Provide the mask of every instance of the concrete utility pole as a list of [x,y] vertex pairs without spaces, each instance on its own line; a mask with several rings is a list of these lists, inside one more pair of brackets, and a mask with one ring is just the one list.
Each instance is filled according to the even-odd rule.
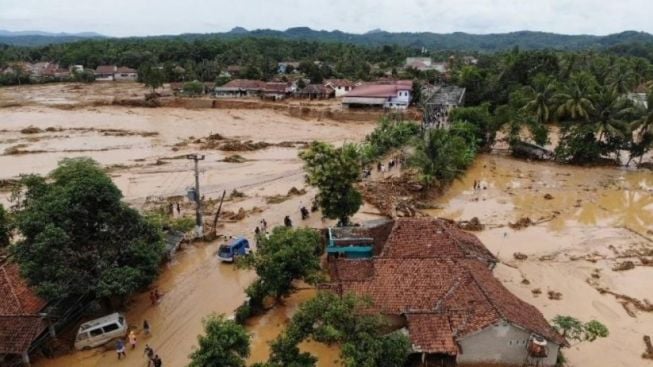
[[186,158],[194,161],[195,183],[195,190],[196,212],[196,233],[198,237],[203,237],[203,221],[201,209],[201,200],[199,180],[199,173],[198,162],[205,159],[205,155],[191,154],[187,154]]

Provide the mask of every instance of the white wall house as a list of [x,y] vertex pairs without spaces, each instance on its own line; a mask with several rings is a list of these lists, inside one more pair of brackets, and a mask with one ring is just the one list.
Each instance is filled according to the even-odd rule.
[[117,81],[136,81],[138,78],[138,74],[137,70],[131,68],[125,67],[119,67],[114,73],[114,80]]

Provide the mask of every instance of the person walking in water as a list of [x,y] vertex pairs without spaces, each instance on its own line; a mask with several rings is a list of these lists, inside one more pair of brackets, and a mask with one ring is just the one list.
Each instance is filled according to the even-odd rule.
[[143,328],[145,335],[150,335],[150,326],[148,321],[146,320],[144,320],[143,323]]
[[116,349],[117,355],[119,360],[124,357],[126,357],[126,352],[124,342],[121,340],[123,339],[119,339],[116,344]]
[[136,348],[136,341],[137,343],[135,332],[132,330],[129,334],[128,339],[129,337],[129,341],[132,350]]
[[153,366],[156,367],[162,367],[162,362],[160,358],[157,353],[154,358],[153,361]]
[[144,355],[148,358],[148,361],[147,366],[150,367],[153,363],[154,354],[154,350],[147,344],[146,343],[144,351]]
[[292,222],[289,216],[285,216],[284,221],[284,225],[287,227],[292,227]]

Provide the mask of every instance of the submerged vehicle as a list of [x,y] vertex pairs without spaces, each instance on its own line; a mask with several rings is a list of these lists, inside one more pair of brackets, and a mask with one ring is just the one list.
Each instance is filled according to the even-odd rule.
[[242,256],[249,254],[250,250],[249,242],[246,238],[242,237],[235,237],[226,244],[220,246],[218,251],[217,256],[221,261],[226,262],[233,262],[237,257]]
[[128,326],[124,315],[120,313],[115,313],[83,323],[79,328],[74,345],[76,349],[80,350],[93,348],[107,343],[114,339],[123,337],[127,334]]

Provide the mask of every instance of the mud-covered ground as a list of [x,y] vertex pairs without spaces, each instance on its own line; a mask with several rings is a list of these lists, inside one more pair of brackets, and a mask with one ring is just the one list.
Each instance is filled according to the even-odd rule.
[[[548,320],[559,314],[574,316],[584,321],[596,319],[604,323],[610,331],[609,337],[594,342],[577,344],[564,352],[571,366],[644,366],[647,362],[640,357],[644,350],[643,335],[651,335],[653,327],[653,266],[643,264],[653,259],[653,173],[647,170],[633,171],[614,168],[579,168],[546,163],[525,162],[504,157],[486,155],[479,158],[463,178],[455,183],[436,203],[441,209],[433,210],[429,214],[460,220],[478,217],[487,229],[476,233],[482,241],[502,261],[494,273],[515,294],[538,307]],[[514,230],[508,224],[527,217],[538,224]],[[514,253],[526,254],[527,260],[515,260]],[[473,190],[475,180],[488,189]]]
[[[183,156],[196,151],[207,156],[200,164],[200,184],[207,199],[216,198],[224,191],[242,191],[246,196],[226,201],[224,211],[236,212],[241,208],[249,213],[244,219],[226,222],[220,233],[227,235],[250,235],[262,217],[272,226],[280,224],[286,214],[297,224],[318,227],[329,225],[316,214],[303,223],[299,217],[299,206],[308,204],[316,191],[305,185],[298,152],[304,142],[319,139],[336,143],[361,140],[374,126],[374,121],[342,123],[330,120],[298,119],[270,110],[242,110],[163,108],[151,109],[108,106],[96,107],[84,105],[88,99],[111,98],[117,93],[139,95],[146,91],[136,85],[95,84],[80,90],[66,85],[0,88],[0,102],[15,106],[0,108],[0,201],[8,205],[8,182],[25,173],[47,174],[63,157],[90,156],[106,167],[130,204],[141,209],[183,194],[193,183],[192,163]],[[653,174],[649,171],[631,171],[615,168],[578,168],[545,163],[527,162],[494,155],[484,155],[433,204],[440,209],[429,210],[429,215],[460,219],[478,217],[487,229],[476,234],[502,261],[494,273],[517,295],[537,306],[548,319],[564,313],[585,320],[596,319],[608,325],[610,336],[593,343],[577,344],[565,352],[571,366],[644,366],[642,335],[653,333],[653,318],[648,301],[653,301],[653,267],[644,264],[653,258],[652,232],[653,228]],[[143,347],[145,342],[154,347],[166,366],[183,366],[196,343],[196,336],[202,332],[201,318],[213,312],[230,314],[245,298],[243,291],[254,275],[219,262],[214,255],[220,241],[185,246],[163,269],[155,284],[164,294],[160,304],[151,306],[147,292],[135,296],[127,310],[128,321],[136,327],[140,346],[119,364],[126,366],[144,366]],[[312,290],[302,290],[268,313],[249,322],[248,329],[253,336],[251,362],[266,360],[268,341],[276,337],[299,304],[314,294]],[[112,366],[117,363],[114,351],[96,350],[70,353],[51,360],[38,360],[35,366]],[[302,347],[320,357],[320,366],[337,365],[338,349],[309,343]],[[224,150],[224,141],[272,144],[265,148],[239,152]],[[537,224],[516,230],[507,225],[528,217]],[[372,218],[375,209],[365,205],[354,220]],[[139,328],[145,318],[152,324],[153,336],[145,337]],[[57,95],[76,106],[71,109],[51,105]],[[290,188],[307,189],[305,194],[286,196]],[[227,163],[223,159],[238,154],[237,163]],[[475,179],[486,189],[472,190]],[[518,252],[528,257],[517,261],[513,255]],[[187,202],[183,207],[191,215],[192,205]],[[220,133],[218,141],[207,138]]]

